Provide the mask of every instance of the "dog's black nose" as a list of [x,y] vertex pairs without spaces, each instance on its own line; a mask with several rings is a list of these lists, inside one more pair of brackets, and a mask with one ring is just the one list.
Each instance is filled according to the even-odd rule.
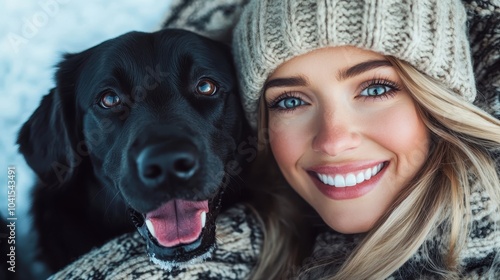
[[154,187],[165,184],[170,179],[189,180],[195,173],[199,165],[198,154],[195,148],[189,145],[174,145],[158,144],[144,148],[139,154],[136,160],[140,179],[147,185]]

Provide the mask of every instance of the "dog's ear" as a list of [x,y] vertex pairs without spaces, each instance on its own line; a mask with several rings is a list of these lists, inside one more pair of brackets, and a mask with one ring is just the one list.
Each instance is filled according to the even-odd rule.
[[50,185],[60,184],[69,180],[73,175],[77,167],[82,163],[83,157],[77,151],[83,143],[80,130],[80,123],[77,119],[78,113],[76,108],[74,87],[79,70],[87,55],[86,53],[66,54],[59,64],[56,74],[56,87],[50,90],[49,94],[44,96],[39,106],[20,130],[17,141],[19,145],[19,150],[24,156],[28,164],[43,182]]

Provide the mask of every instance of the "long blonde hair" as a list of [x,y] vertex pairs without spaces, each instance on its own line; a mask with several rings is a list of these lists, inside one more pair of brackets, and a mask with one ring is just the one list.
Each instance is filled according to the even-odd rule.
[[[346,258],[332,256],[331,260],[319,262],[300,271],[300,276],[317,279],[383,279],[388,277],[406,262],[421,247],[426,245],[424,241],[437,227],[447,235],[446,254],[438,260],[426,255],[428,269],[446,279],[458,279],[460,269],[458,257],[462,247],[469,235],[471,210],[469,203],[473,190],[486,191],[499,212],[500,202],[500,192],[499,179],[492,153],[500,150],[500,121],[463,100],[439,82],[420,72],[410,65],[392,57],[386,57],[392,63],[415,102],[417,109],[427,128],[431,133],[433,142],[429,158],[417,175],[400,194],[389,210],[364,237],[351,254]],[[310,254],[312,239],[312,232],[306,229],[308,217],[303,214],[304,208],[294,207],[290,199],[290,189],[283,184],[272,182],[257,185],[254,192],[258,193],[254,207],[261,219],[264,229],[265,237],[260,260],[253,274],[253,279],[283,279],[289,277],[289,271],[295,271],[303,258]],[[259,132],[264,132],[267,124],[267,114],[266,109],[261,100],[260,107]],[[273,155],[263,152],[262,158],[267,159],[276,171]],[[265,208],[257,201],[267,196]],[[298,244],[304,244],[308,248],[292,249]],[[260,133],[259,138],[265,145],[265,133]],[[500,230],[497,224],[495,230]]]

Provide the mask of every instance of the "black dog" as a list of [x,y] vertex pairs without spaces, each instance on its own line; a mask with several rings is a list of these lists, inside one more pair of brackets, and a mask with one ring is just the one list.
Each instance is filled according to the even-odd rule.
[[242,112],[229,47],[187,31],[167,29],[153,33],[132,32],[110,40],[77,54],[67,54],[57,67],[56,84],[22,128],[18,139],[19,149],[41,181],[34,189],[33,215],[35,227],[38,231],[39,256],[53,270],[57,270],[89,250],[122,233],[133,231],[135,225],[146,239],[150,256],[156,261],[168,264],[187,261],[207,254],[215,244],[215,219],[220,208],[222,195],[231,178],[237,177],[243,166],[245,155],[253,156],[253,151],[246,146],[249,129]]

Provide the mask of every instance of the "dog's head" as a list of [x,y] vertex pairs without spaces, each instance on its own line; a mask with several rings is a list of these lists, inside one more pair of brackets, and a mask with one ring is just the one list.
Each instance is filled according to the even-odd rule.
[[[241,165],[236,159],[235,153],[246,135],[247,129],[237,91],[237,85],[229,49],[224,45],[184,30],[164,30],[153,33],[131,32],[103,43],[80,53],[67,55],[58,66],[55,88],[43,98],[42,103],[21,130],[18,143],[28,163],[43,181],[64,183],[78,176],[94,176],[103,186],[116,192],[130,208],[135,225],[146,239],[150,256],[163,264],[184,262],[203,255],[211,249],[215,242],[215,220],[220,204],[220,198],[229,178],[238,176]],[[93,174],[83,174],[79,168],[87,162]]]

